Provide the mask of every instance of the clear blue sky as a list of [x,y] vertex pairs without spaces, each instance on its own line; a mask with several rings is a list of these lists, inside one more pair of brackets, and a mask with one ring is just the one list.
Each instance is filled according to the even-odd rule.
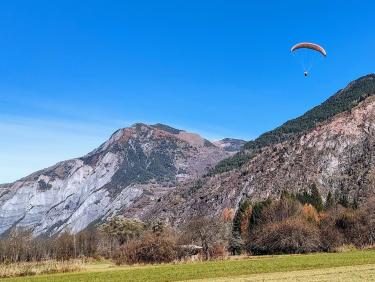
[[[355,78],[375,71],[374,1],[302,1],[222,1],[218,0],[122,1],[12,1],[1,1],[0,11],[0,183],[14,180],[61,160],[81,156],[105,141],[114,130],[138,122],[153,123],[160,122],[198,133],[210,139],[229,137],[251,139],[302,113],[321,102]],[[303,78],[300,66],[289,52],[290,46],[299,41],[312,41],[323,45],[328,51],[328,58],[316,68],[308,79]]]

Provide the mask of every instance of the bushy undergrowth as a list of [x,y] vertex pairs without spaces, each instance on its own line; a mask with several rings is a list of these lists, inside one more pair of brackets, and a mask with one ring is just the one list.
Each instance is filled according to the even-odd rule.
[[173,261],[177,259],[179,254],[177,245],[176,238],[170,234],[166,232],[159,234],[148,232],[139,238],[131,241],[121,247],[115,255],[115,261],[117,265],[126,264],[151,264],[168,263]]
[[258,255],[267,254],[292,254],[316,252],[320,250],[321,242],[319,234],[319,230],[316,226],[301,219],[288,219],[284,221],[275,223],[270,223],[265,225],[254,233],[249,241],[248,247],[251,253]]
[[252,254],[285,254],[306,253],[322,251],[326,251],[330,252],[338,250],[345,245],[352,245],[358,248],[363,248],[374,245],[375,241],[375,200],[371,198],[356,208],[348,207],[344,207],[337,203],[320,212],[312,205],[307,203],[303,204],[299,197],[285,193],[279,200],[270,201],[266,204],[262,203],[253,205],[253,214],[248,215],[249,227],[245,236],[247,241],[246,250]]

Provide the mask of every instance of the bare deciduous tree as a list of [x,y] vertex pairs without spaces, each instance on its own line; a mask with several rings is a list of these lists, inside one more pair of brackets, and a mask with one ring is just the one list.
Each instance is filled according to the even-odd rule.
[[225,242],[229,234],[226,234],[223,222],[218,219],[209,217],[195,217],[188,222],[183,229],[183,240],[187,243],[198,244],[202,246],[204,255],[206,260],[210,259],[214,248],[215,244]]

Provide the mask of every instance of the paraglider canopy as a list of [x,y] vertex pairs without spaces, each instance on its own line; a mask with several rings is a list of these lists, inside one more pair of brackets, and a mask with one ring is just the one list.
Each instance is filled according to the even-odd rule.
[[319,52],[324,56],[326,57],[327,55],[327,53],[325,49],[321,46],[317,44],[313,43],[306,42],[302,42],[295,45],[291,48],[291,52],[294,52],[296,50],[305,48],[306,49],[311,49]]
[[327,55],[327,54],[326,50],[321,46],[317,44],[308,42],[302,42],[293,46],[291,49],[292,54],[299,60],[302,66],[304,73],[304,77],[308,77],[310,72],[312,68],[315,64],[317,60],[321,60],[322,56],[324,59]]

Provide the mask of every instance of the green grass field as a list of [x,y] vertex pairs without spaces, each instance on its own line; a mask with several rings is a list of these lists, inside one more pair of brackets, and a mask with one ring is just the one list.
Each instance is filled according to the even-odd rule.
[[246,258],[237,260],[231,260],[182,264],[154,266],[128,267],[118,267],[108,264],[94,264],[89,266],[87,270],[77,273],[73,273],[14,278],[5,280],[10,282],[19,281],[52,282],[78,281],[88,281],[92,282],[99,281],[113,282],[128,281],[190,281],[200,279],[205,282],[210,281],[220,282],[225,281],[318,281],[375,281],[375,251],[370,250],[366,251],[357,251],[344,253],[326,254],[319,254]]
[[[280,272],[261,274],[256,274],[248,276],[236,277],[231,278],[227,277],[223,278],[219,278],[198,280],[199,282],[244,282],[273,281],[289,281],[318,282],[325,281],[329,282],[336,281],[375,281],[375,265],[360,265],[358,266],[354,266],[340,267],[320,269],[285,272]],[[196,280],[190,280],[193,281],[198,281]]]

